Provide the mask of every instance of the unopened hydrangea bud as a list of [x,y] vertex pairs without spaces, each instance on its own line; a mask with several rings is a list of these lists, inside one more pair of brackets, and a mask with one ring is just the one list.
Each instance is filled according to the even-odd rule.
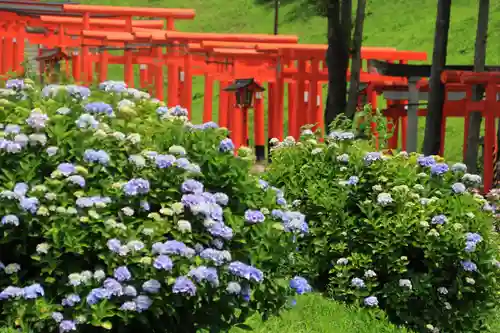
[[38,210],[37,211],[37,215],[42,216],[48,216],[49,214],[49,210],[44,206],[40,206]]
[[189,221],[183,220],[179,220],[177,223],[177,227],[179,230],[180,231],[184,233],[185,232],[191,232],[191,223]]
[[152,213],[148,214],[148,217],[156,221],[160,221],[162,219],[160,215],[157,213]]
[[160,214],[167,216],[173,216],[174,212],[169,208],[163,208],[159,210]]
[[184,207],[182,203],[181,202],[177,202],[173,204],[172,203],[171,207],[174,213],[176,214],[180,214],[184,211]]
[[49,244],[45,243],[39,243],[36,248],[36,252],[40,254],[47,254],[50,247]]

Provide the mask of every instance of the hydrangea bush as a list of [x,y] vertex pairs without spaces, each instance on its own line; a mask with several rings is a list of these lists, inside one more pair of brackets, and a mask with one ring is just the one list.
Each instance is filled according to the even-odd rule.
[[[274,141],[273,159],[267,175],[269,182],[284,189],[291,206],[303,212],[309,221],[309,234],[299,238],[299,250],[293,259],[303,275],[313,278],[318,286],[325,287],[334,298],[348,302],[355,302],[369,308],[381,307],[397,324],[405,324],[420,331],[443,332],[482,332],[488,312],[498,304],[498,276],[499,270],[497,236],[493,231],[493,207],[475,190],[481,183],[481,177],[467,173],[465,165],[457,164],[450,167],[437,157],[402,153],[392,156],[365,150],[367,144],[356,140],[351,132],[334,131],[321,143],[310,130],[305,130],[299,143],[288,137],[282,142]],[[281,213],[276,211],[272,213],[278,220]]]
[[234,325],[242,325],[248,317],[257,311],[265,317],[278,312],[295,295],[311,290],[306,280],[292,275],[286,264],[289,256],[295,249],[297,239],[308,230],[303,214],[289,210],[283,212],[289,219],[280,223],[272,220],[270,212],[283,206],[283,193],[249,174],[249,158],[236,157],[226,131],[212,123],[196,126],[188,122],[186,110],[179,107],[169,109],[143,92],[128,88],[121,82],[105,82],[97,92],[84,87],[49,85],[38,91],[27,81],[11,80],[0,93],[1,122],[0,155],[0,228],[3,236],[0,240],[0,320],[11,327],[18,327],[24,332],[90,332],[101,331],[124,332],[195,332],[199,329],[223,331]]

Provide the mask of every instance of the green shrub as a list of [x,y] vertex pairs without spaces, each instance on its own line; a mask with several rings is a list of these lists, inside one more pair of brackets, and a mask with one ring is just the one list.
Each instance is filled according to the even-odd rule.
[[[0,321],[28,332],[108,331],[117,332],[196,332],[199,328],[217,332],[242,323],[256,311],[265,317],[278,312],[293,294],[311,290],[302,278],[289,279],[286,262],[295,245],[293,236],[302,232],[284,224],[269,222],[269,212],[279,207],[282,192],[266,188],[249,173],[250,161],[234,155],[231,141],[226,138],[227,130],[218,128],[212,123],[196,126],[188,123],[183,108],[168,109],[142,92],[127,88],[121,83],[108,82],[100,86],[104,93],[77,86],[48,86],[40,91],[19,80],[11,80],[0,94],[0,121],[2,128],[0,143],[0,226],[3,236],[0,240]],[[290,211],[286,214],[302,217],[299,213]]]
[[[351,132],[332,132],[325,143],[318,143],[311,131],[306,131],[298,144],[289,138],[274,148],[273,159],[267,177],[270,183],[283,188],[290,202],[306,216],[310,227],[310,233],[299,241],[300,251],[293,257],[302,274],[312,277],[318,287],[325,287],[334,298],[348,302],[360,303],[367,307],[381,306],[394,322],[424,331],[441,332],[480,332],[490,309],[496,306],[498,299],[498,269],[496,236],[492,231],[492,208],[482,197],[467,190],[466,185],[473,187],[481,183],[480,176],[465,174],[465,165],[457,164],[450,168],[438,158],[402,153],[395,156],[385,156],[376,152],[366,152],[362,142],[355,141]],[[274,214],[278,219],[281,213],[275,210]]]

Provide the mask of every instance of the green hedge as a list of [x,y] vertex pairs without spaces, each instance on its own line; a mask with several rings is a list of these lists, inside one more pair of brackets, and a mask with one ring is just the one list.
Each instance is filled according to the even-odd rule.
[[[291,137],[275,146],[267,178],[270,183],[283,188],[290,203],[306,215],[310,228],[309,235],[299,239],[299,250],[293,259],[301,273],[314,279],[317,286],[325,288],[335,299],[362,304],[366,307],[382,307],[393,321],[426,332],[482,332],[485,328],[485,319],[498,302],[498,277],[499,273],[497,235],[493,231],[492,208],[485,199],[471,191],[482,182],[479,176],[467,174],[464,165],[457,164],[450,167],[437,157],[427,157],[403,153],[393,156],[367,151],[364,143],[354,140],[354,134],[347,132],[332,132],[323,144],[317,141],[312,132],[305,131],[301,142],[295,143]],[[273,215],[279,220],[282,214],[276,210]]]

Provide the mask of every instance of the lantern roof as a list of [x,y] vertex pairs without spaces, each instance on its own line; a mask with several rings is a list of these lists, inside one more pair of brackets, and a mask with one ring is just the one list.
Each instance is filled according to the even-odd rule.
[[232,92],[242,89],[246,88],[257,92],[261,92],[265,90],[262,86],[257,83],[253,78],[250,78],[246,79],[237,79],[234,81],[235,82],[222,90]]

